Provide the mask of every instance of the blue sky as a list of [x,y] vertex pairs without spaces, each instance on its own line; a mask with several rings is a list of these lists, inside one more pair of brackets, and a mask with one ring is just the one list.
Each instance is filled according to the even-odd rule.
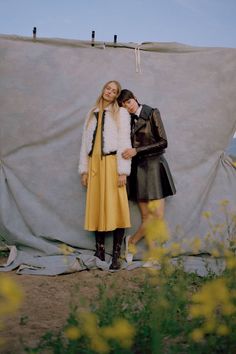
[[101,41],[112,41],[115,33],[118,37],[118,42],[133,42],[140,43],[148,41],[163,42],[177,42],[192,45],[201,46],[236,47],[236,0],[121,0],[117,1],[107,0],[0,0],[0,34],[11,34],[31,36],[33,26],[37,27],[39,37],[50,37],[80,39],[85,40],[90,39],[92,30],[96,30],[96,40]]

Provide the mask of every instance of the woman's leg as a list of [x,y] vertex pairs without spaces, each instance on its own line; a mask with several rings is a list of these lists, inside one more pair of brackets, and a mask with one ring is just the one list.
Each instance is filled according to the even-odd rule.
[[157,208],[156,209],[153,213],[153,215],[160,219],[163,219],[164,218],[165,206],[165,200],[164,198],[162,199],[156,200],[157,204]]
[[105,244],[104,246],[105,238],[105,232],[103,232],[95,231],[96,249],[96,251],[94,255],[100,259],[100,260],[105,261]]
[[[146,223],[150,215],[150,212],[148,208],[148,202],[138,202],[139,210],[140,208],[141,218],[141,223],[138,229],[135,233],[135,234],[130,237],[128,242],[135,245],[138,242],[144,237],[145,233],[145,229]],[[165,199],[159,199],[157,205],[158,203],[156,210],[151,214],[161,219],[164,217],[165,202]]]
[[117,228],[117,229],[113,231],[113,247],[112,262],[109,268],[115,270],[120,269],[121,266],[119,258],[120,258],[120,253],[123,240],[124,236],[125,229],[123,228]]
[[129,239],[129,243],[134,244],[135,244],[141,240],[144,236],[145,232],[145,223],[147,220],[149,215],[148,206],[148,202],[138,202],[138,206],[140,211],[141,217],[141,223],[135,234],[130,237]]

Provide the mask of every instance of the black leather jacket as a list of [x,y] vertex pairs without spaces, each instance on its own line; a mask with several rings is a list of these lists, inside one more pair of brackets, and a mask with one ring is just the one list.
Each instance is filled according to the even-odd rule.
[[135,124],[132,119],[132,124],[131,138],[133,147],[136,148],[137,154],[137,158],[159,155],[164,153],[167,146],[167,139],[164,127],[161,118],[160,113],[158,109],[154,109],[146,105],[143,105],[138,119]]

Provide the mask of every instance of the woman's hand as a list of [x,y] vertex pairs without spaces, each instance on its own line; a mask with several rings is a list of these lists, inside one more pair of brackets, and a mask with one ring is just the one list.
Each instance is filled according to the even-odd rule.
[[137,153],[136,149],[134,148],[127,148],[129,149],[125,149],[122,154],[122,157],[125,159],[130,159],[136,155]]
[[122,187],[122,186],[126,185],[127,180],[127,176],[124,174],[120,175],[118,175],[118,187]]
[[87,187],[88,181],[88,173],[82,173],[81,176],[81,182],[82,186]]

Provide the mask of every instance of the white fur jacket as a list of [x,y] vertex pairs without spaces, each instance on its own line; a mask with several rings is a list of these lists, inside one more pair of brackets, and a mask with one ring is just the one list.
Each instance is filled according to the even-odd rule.
[[[121,155],[123,151],[127,148],[131,148],[130,129],[130,116],[126,109],[120,108],[118,123],[112,118],[110,110],[108,106],[105,110],[103,117],[102,128],[102,152],[103,156],[116,153],[117,157],[117,170],[118,174],[124,174],[129,175],[131,167],[131,159],[127,160],[123,159]],[[88,159],[92,153],[95,140],[95,134],[97,126],[98,113],[98,108],[87,126],[87,122],[89,117],[89,113],[84,125],[78,170],[80,174],[88,172]]]

